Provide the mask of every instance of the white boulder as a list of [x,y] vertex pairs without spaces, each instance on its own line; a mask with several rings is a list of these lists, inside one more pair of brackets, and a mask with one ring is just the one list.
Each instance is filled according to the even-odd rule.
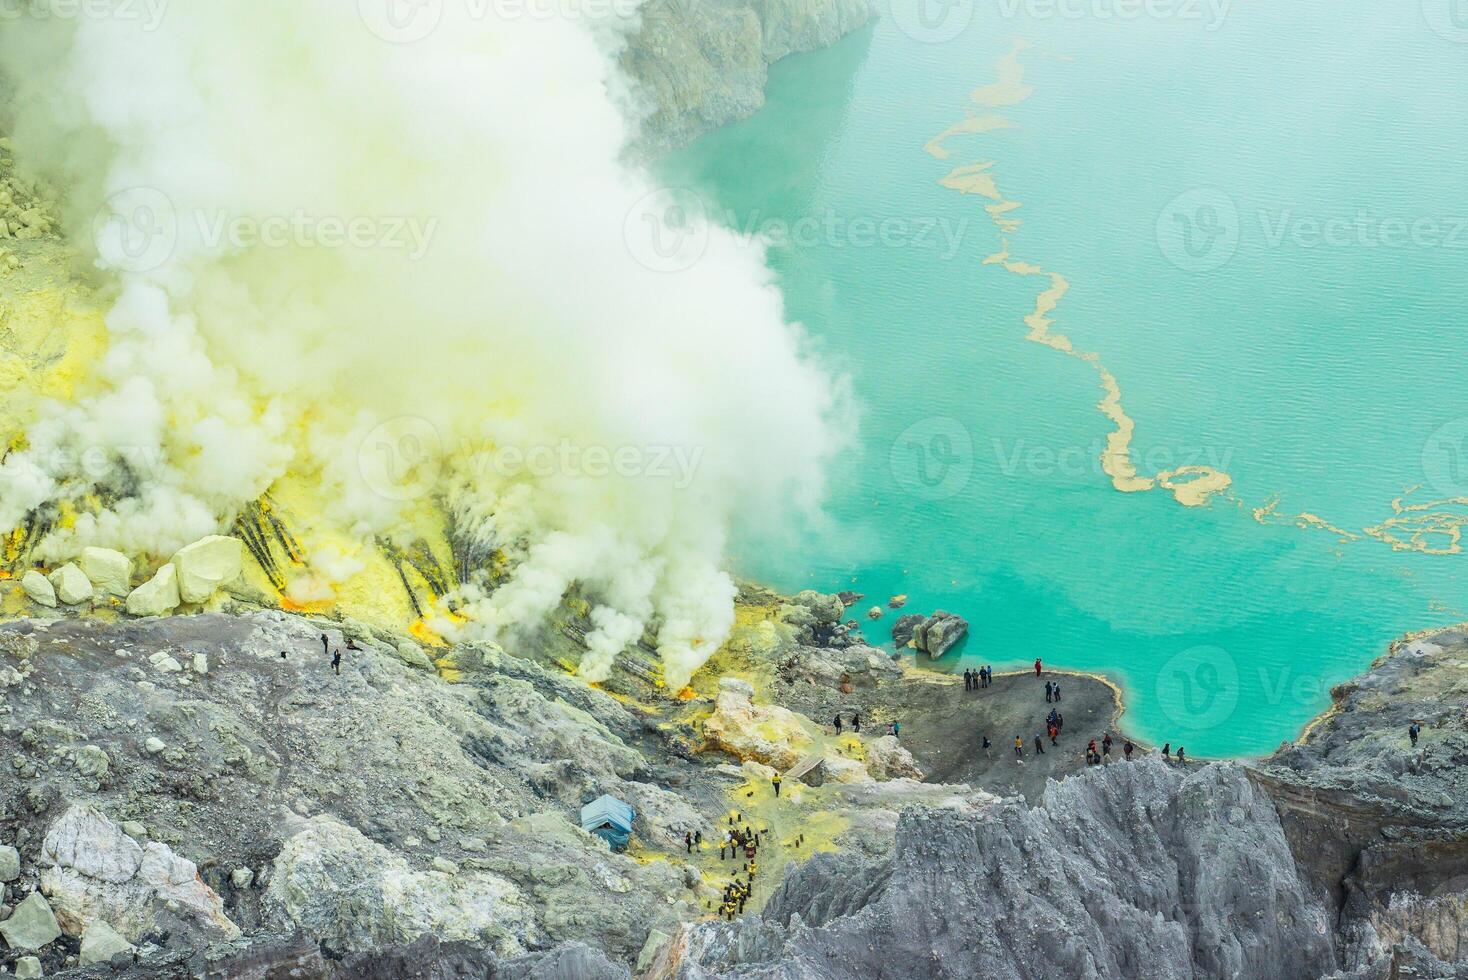
[[131,942],[167,923],[201,930],[210,937],[236,938],[241,932],[224,914],[221,898],[200,880],[196,866],[157,841],[142,846],[99,811],[84,805],[73,805],[49,827],[41,849],[41,890],[49,896],[58,921],[68,936],[83,936],[101,919]]
[[97,592],[125,598],[130,592],[133,563],[128,556],[115,550],[95,547],[85,547],[82,552],[79,562],[81,569],[90,580]]
[[59,600],[68,605],[75,605],[92,599],[93,589],[91,581],[77,564],[67,563],[51,573],[49,580],[55,590]]
[[156,671],[167,673],[176,673],[181,672],[183,668],[179,661],[165,651],[158,651],[149,656],[149,662]]
[[127,597],[126,608],[130,615],[142,617],[147,616],[163,616],[173,611],[180,603],[180,592],[176,567],[172,564],[164,564],[150,580],[132,591]]
[[901,746],[895,736],[888,735],[876,739],[868,743],[865,748],[865,767],[872,777],[878,780],[909,778],[919,780],[924,779],[924,774],[909,751]]
[[28,571],[22,576],[21,583],[22,588],[30,600],[40,605],[54,608],[57,604],[57,597],[54,587],[44,574],[33,569]]
[[243,566],[243,543],[239,539],[220,535],[211,535],[181,549],[171,558],[171,564],[177,569],[179,593],[183,602],[190,603],[204,602],[220,588],[231,583],[240,576]]
[[266,906],[313,938],[339,949],[357,951],[395,943],[408,943],[427,933],[444,940],[489,941],[500,955],[516,955],[528,943],[542,940],[535,926],[534,905],[508,880],[487,872],[440,873],[415,871],[404,859],[332,817],[321,815],[306,822],[303,829],[287,840],[278,857],[265,896]]

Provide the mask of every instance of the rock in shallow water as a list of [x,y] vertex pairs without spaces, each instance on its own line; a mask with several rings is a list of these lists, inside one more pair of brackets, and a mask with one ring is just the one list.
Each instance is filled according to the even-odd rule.
[[957,615],[940,610],[915,628],[912,641],[914,646],[919,650],[927,653],[931,659],[937,660],[948,652],[967,635],[969,628],[968,621]]
[[925,622],[926,617],[919,614],[907,614],[899,617],[893,626],[891,635],[894,643],[899,649],[910,645],[918,627]]

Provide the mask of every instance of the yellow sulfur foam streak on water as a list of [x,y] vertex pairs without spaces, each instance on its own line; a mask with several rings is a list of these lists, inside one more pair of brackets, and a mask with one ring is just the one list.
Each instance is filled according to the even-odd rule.
[[[1010,215],[1021,203],[1005,199],[998,187],[991,160],[957,166],[938,181],[941,185],[965,194],[978,194],[996,203],[986,206],[986,212],[1001,235],[1002,248],[982,261],[984,265],[999,265],[1016,276],[1047,279],[1049,285],[1037,295],[1034,309],[1022,319],[1028,329],[1025,339],[1089,364],[1096,374],[1102,393],[1096,409],[1112,423],[1101,458],[1102,468],[1116,490],[1129,493],[1149,491],[1160,487],[1171,492],[1179,504],[1190,507],[1203,506],[1230,487],[1233,479],[1225,472],[1206,466],[1190,466],[1148,477],[1138,474],[1130,452],[1137,424],[1125,410],[1120,382],[1095,352],[1079,350],[1067,335],[1053,331],[1053,314],[1070,287],[1065,277],[1034,263],[1013,258],[1009,238],[1022,224]],[[972,100],[988,109],[1015,105],[1029,98],[1035,89],[1024,81],[1024,67],[1019,57],[1030,45],[1019,39],[997,65],[998,80],[973,91]],[[952,136],[981,134],[1016,127],[1008,118],[993,113],[966,118],[933,138],[924,146],[929,154],[941,160],[951,156],[945,142]]]

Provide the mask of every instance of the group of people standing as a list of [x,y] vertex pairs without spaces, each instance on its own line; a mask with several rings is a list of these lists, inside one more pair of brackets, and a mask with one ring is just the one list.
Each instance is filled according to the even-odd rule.
[[964,682],[966,691],[976,690],[990,686],[993,681],[992,667],[985,666],[975,670],[964,670]]
[[729,825],[720,847],[720,862],[729,858],[737,861],[742,854],[744,861],[743,867],[736,872],[724,891],[718,914],[731,922],[735,915],[744,913],[746,903],[752,893],[752,888],[757,872],[756,860],[762,832],[745,824],[741,815],[737,812],[730,816]]

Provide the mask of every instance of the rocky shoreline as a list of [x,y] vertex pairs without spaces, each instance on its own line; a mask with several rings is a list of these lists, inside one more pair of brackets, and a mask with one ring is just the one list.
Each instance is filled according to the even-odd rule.
[[654,0],[642,8],[640,28],[629,38],[620,62],[638,103],[634,114],[643,120],[635,152],[649,158],[683,145],[713,128],[750,116],[762,106],[769,65],[786,56],[829,46],[867,23],[876,13],[870,0],[724,0],[696,5],[679,0]]
[[[1335,694],[1336,706],[1295,743],[1260,763],[1169,764],[1152,754],[1087,768],[1078,747],[1115,727],[1120,701],[1104,680],[1063,673],[1064,747],[1037,756],[1021,724],[1043,716],[1045,703],[1034,674],[997,675],[993,687],[967,692],[956,679],[908,669],[842,627],[846,606],[836,597],[745,588],[734,635],[684,700],[670,698],[634,650],[604,685],[588,685],[567,671],[581,655],[575,608],[512,651],[486,645],[423,650],[409,639],[354,624],[237,607],[195,616],[111,621],[62,613],[0,624],[0,934],[11,924],[0,965],[23,975],[174,977],[942,977],[946,976],[1437,977],[1468,971],[1468,633],[1456,629],[1406,642]],[[732,922],[712,914],[729,871],[713,845],[733,812],[767,835],[749,911]],[[636,807],[633,846],[620,855],[578,826],[578,807],[605,792]],[[812,764],[776,798],[770,776]],[[337,677],[326,653],[352,642]],[[1407,745],[1407,719],[1424,724],[1420,745]]]

